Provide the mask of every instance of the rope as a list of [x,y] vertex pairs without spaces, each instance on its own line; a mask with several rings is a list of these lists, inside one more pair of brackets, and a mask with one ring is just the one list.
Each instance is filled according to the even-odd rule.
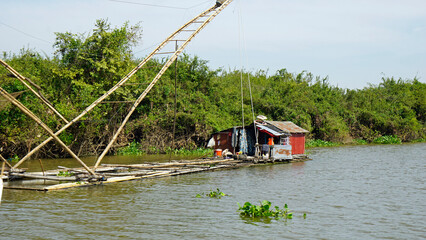
[[[238,8],[239,18],[239,27],[240,39],[240,43],[242,42],[242,50],[244,54],[244,58],[246,62],[246,65],[248,65],[248,61],[246,45],[245,40],[244,30],[241,11],[241,6],[242,5],[238,4],[239,10]],[[258,146],[258,132],[256,126],[254,106],[253,96],[252,91],[250,74],[251,73],[247,72],[247,77],[249,92],[251,104],[251,107],[253,122],[255,136],[256,146]],[[243,80],[243,74],[241,69],[241,85]],[[244,126],[244,111],[243,113],[243,128]],[[256,147],[256,154],[258,152]]]
[[242,30],[241,15],[241,11],[240,0],[238,3],[239,8],[238,10],[238,14],[239,38],[239,44],[240,62],[240,74],[241,92],[241,97],[242,121],[242,125],[243,129],[245,128],[245,124],[244,107],[244,101],[243,78],[243,68],[242,57],[243,59],[242,50]]
[[[175,81],[174,85],[175,89],[174,100],[174,114],[173,129],[172,146],[171,145],[172,150],[175,148],[175,139],[176,127],[177,109],[177,87],[178,73],[177,69],[178,65],[178,59],[176,59],[175,62]],[[178,49],[178,43],[176,40],[175,51],[179,50]],[[172,152],[171,150],[170,152],[169,161],[171,161],[171,158]]]

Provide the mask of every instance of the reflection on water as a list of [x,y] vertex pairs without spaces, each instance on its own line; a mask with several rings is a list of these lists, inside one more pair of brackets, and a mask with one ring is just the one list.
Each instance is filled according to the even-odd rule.
[[[315,160],[303,163],[269,165],[130,182],[43,193],[5,190],[0,211],[0,239],[56,239],[60,238],[85,239],[99,238],[106,239],[168,239],[172,238],[191,239],[393,239],[424,239],[426,220],[425,186],[426,168],[425,160],[426,144],[410,144],[389,146],[366,146],[314,149],[310,156]],[[237,202],[243,203],[247,201],[257,204],[262,200],[268,200],[282,208],[286,202],[294,213],[294,219],[285,221],[251,222],[239,216]],[[217,188],[229,195],[221,199],[195,198],[197,193],[210,191]],[[52,161],[52,166],[69,165]],[[307,213],[307,218],[303,220],[303,213]]]

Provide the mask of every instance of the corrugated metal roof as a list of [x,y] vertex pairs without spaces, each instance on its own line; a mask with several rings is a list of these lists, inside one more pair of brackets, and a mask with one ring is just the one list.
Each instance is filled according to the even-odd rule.
[[265,121],[265,122],[274,126],[286,132],[291,133],[308,133],[310,132],[298,126],[292,122],[288,121]]
[[266,131],[271,134],[275,136],[281,136],[286,134],[283,132],[278,132],[266,126],[262,125],[255,125],[260,129]]

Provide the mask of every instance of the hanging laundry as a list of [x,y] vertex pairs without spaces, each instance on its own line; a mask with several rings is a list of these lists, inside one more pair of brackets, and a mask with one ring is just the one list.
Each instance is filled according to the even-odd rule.
[[242,154],[246,154],[248,153],[248,149],[247,138],[246,131],[245,129],[241,129],[240,132],[240,152],[242,152]]

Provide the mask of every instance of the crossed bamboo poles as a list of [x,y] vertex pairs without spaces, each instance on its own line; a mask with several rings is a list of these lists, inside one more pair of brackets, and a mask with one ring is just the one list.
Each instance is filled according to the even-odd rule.
[[[1,60],[0,63],[16,77],[39,98],[57,115],[66,123],[60,130],[54,132],[33,113],[0,86],[0,94],[9,101],[16,106],[23,112],[35,121],[51,136],[33,149],[17,163],[11,167],[11,170],[18,168],[24,162],[49,142],[54,139],[59,144],[93,176],[98,179],[102,179],[94,173],[105,156],[109,151],[131,116],[138,106],[170,66],[178,57],[193,38],[225,8],[234,0],[226,0],[221,6],[214,6],[203,12],[185,24],[164,41],[140,63],[117,83],[116,85],[86,108],[83,112],[72,120],[68,121],[40,94],[33,89],[26,81],[31,82]],[[113,93],[125,83],[150,60],[155,56],[161,54],[171,54],[161,69],[148,86],[133,104],[126,117],[114,135],[112,139],[97,160],[92,170],[70,149],[57,136],[80,119]],[[170,44],[174,43],[178,46],[178,42],[182,42],[181,47],[176,47],[174,51],[163,53],[159,51]],[[185,38],[185,33],[192,33]],[[191,29],[191,27],[196,27],[196,29]],[[184,39],[179,39],[180,36]]]

